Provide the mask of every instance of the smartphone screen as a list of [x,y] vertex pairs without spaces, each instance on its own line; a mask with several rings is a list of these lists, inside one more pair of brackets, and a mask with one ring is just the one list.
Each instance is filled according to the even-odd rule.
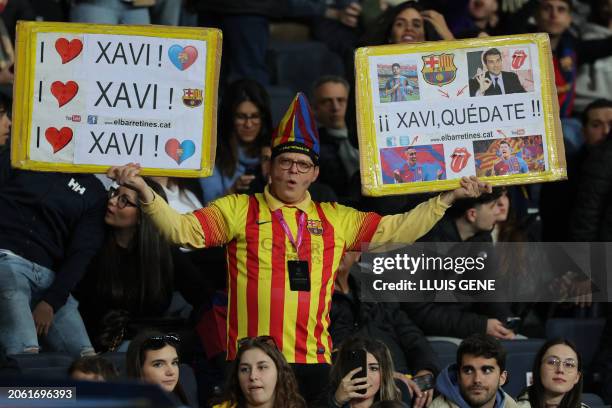
[[433,388],[434,386],[434,379],[432,374],[427,374],[419,376],[413,377],[413,381],[418,385],[421,391],[426,391]]
[[[367,358],[365,350],[351,350],[349,353],[349,363],[345,375],[349,372],[358,367],[363,369],[357,373],[350,379],[367,377]],[[365,394],[368,390],[365,389],[361,390],[354,391],[361,394]]]

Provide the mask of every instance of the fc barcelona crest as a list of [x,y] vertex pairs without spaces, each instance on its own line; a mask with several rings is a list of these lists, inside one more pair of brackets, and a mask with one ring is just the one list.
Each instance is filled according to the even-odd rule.
[[441,86],[449,84],[455,80],[457,68],[454,63],[454,54],[429,54],[431,55],[422,56],[423,62],[423,67],[421,71],[424,79],[429,85]]
[[307,223],[307,228],[310,233],[314,235],[322,235],[323,231],[322,221],[318,220],[308,220]]
[[186,88],[188,89],[183,89],[183,93],[182,100],[185,106],[190,107],[197,107],[201,105],[203,101],[203,91],[200,89]]

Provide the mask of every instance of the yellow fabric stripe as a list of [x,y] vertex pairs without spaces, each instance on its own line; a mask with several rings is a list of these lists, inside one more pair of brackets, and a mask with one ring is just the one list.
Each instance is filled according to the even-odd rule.
[[162,236],[170,243],[193,248],[203,248],[205,245],[205,238],[200,224],[196,217],[192,214],[180,214],[170,207],[165,200],[153,192],[155,197],[150,203],[141,203],[141,209],[145,215],[149,216]]
[[445,211],[449,206],[444,203],[439,195],[419,205],[412,210],[406,213],[386,216],[382,218],[372,239],[372,243],[383,243],[387,242],[404,243],[412,243],[425,234],[441,219]]
[[[272,223],[268,222],[259,225],[259,245],[258,249],[259,257],[258,303],[258,333],[266,335],[270,333],[270,322],[271,304],[270,300],[272,283],[272,271],[271,267],[272,245]],[[259,201],[259,221],[271,221],[270,214],[263,199]],[[278,313],[282,313],[281,309],[273,312]]]

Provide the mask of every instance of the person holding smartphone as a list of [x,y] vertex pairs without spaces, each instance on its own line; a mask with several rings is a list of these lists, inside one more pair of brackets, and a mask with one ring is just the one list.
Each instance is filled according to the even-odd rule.
[[336,361],[331,371],[331,388],[334,393],[330,395],[329,408],[355,407],[368,408],[378,401],[402,401],[410,403],[410,394],[404,383],[394,381],[394,367],[389,350],[382,342],[360,337],[354,337],[344,342],[339,349]]
[[272,123],[269,97],[265,89],[256,80],[244,79],[232,83],[225,93],[220,109],[219,132],[215,167],[212,176],[200,179],[200,183],[203,193],[203,202],[208,203],[220,197],[230,194],[247,194],[259,171],[261,147],[268,144],[272,130]]

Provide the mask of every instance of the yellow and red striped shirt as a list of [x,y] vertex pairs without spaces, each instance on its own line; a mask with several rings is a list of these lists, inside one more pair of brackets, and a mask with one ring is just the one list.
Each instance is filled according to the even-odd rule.
[[[228,359],[235,358],[237,341],[244,337],[271,335],[289,363],[331,363],[331,337],[328,332],[331,301],[336,272],[342,256],[346,250],[361,250],[361,244],[372,241],[385,242],[395,238],[395,242],[412,242],[429,230],[442,215],[447,206],[437,197],[406,214],[382,217],[374,213],[366,213],[334,203],[318,203],[311,200],[309,195],[295,206],[288,206],[277,200],[266,190],[263,194],[226,196],[215,201],[207,207],[183,216],[176,214],[159,198],[143,206],[144,212],[150,215],[161,231],[171,242],[198,247],[209,247],[227,244],[228,282]],[[308,261],[311,291],[290,291],[286,261],[297,258]],[[293,237],[297,236],[299,216],[304,211],[307,219],[302,241],[297,252],[273,212],[280,209]],[[412,226],[411,233],[400,233],[408,225]]]

